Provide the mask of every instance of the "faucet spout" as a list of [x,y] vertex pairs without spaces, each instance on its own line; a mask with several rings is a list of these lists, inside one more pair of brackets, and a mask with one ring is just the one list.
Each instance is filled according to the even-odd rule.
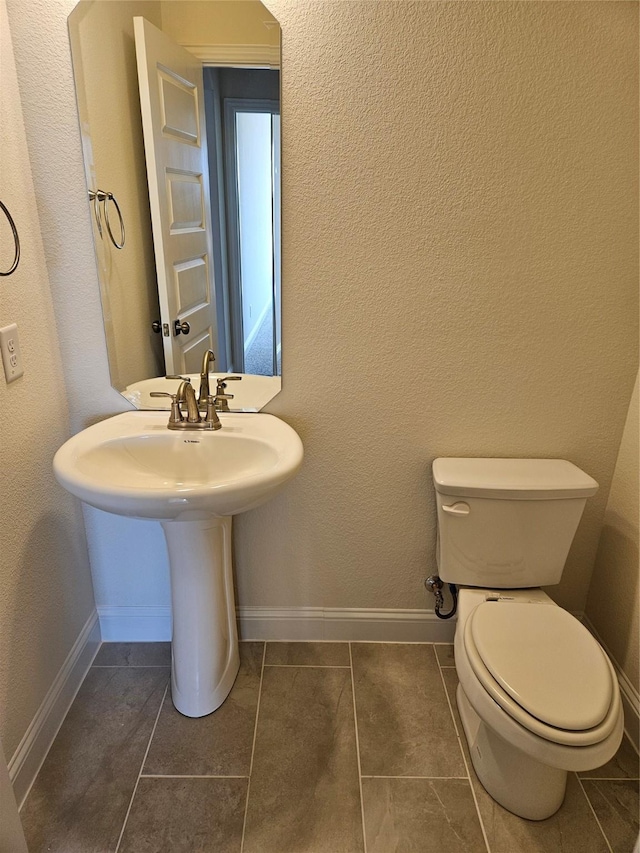
[[215,356],[212,350],[207,350],[204,354],[202,364],[198,402],[199,408],[206,408],[207,403],[207,399],[210,394],[209,379],[210,366],[215,360]]
[[178,389],[177,396],[178,402],[184,402],[187,408],[187,423],[196,423],[200,422],[200,417],[198,403],[196,399],[195,392],[190,382],[185,380],[180,385]]

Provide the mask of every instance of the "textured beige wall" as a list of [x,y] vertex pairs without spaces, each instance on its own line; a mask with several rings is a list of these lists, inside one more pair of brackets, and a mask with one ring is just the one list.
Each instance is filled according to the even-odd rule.
[[586,614],[602,639],[636,689],[640,691],[639,632],[640,581],[639,546],[639,413],[638,380],[635,386],[620,447],[604,519],[586,610]]
[[[109,343],[110,370],[114,386],[124,389],[127,385],[164,372],[161,338],[152,332],[151,323],[160,317],[143,143],[133,25],[133,16],[142,15],[157,26],[161,24],[160,3],[137,0],[130,2],[109,2],[85,0],[77,5],[70,19],[70,32],[88,186],[113,192],[122,210],[126,232],[125,246],[121,251],[113,246],[104,227],[101,239],[94,219],[93,230],[101,284],[103,310]],[[116,210],[110,203],[109,216],[116,240],[121,234]]]
[[275,0],[269,6],[283,28],[283,391],[268,408],[298,428],[306,448],[306,462],[296,481],[275,501],[235,521],[239,600],[246,605],[297,605],[410,608],[426,604],[420,581],[434,568],[435,512],[429,465],[436,455],[558,456],[572,460],[600,481],[600,494],[589,502],[560,586],[551,593],[572,610],[583,609],[606,498],[637,367],[637,246],[638,8],[636,3],[520,3],[290,2]]
[[[12,755],[94,607],[83,524],[79,506],[54,481],[51,462],[55,451],[69,436],[66,395],[28,155],[4,0],[0,0],[0,71],[2,82],[0,113],[0,197],[11,210],[20,233],[23,254],[17,272],[0,280],[0,327],[13,321],[18,323],[25,375],[8,386],[0,373],[0,468],[3,477],[0,492],[0,737],[7,759]],[[10,253],[10,235],[3,222],[0,226],[0,264],[5,265]]]
[[[421,579],[434,568],[435,515],[429,465],[436,455],[544,455],[568,457],[598,479],[602,489],[587,509],[561,585],[552,594],[573,610],[583,609],[606,501],[637,367],[637,4],[612,2],[376,3],[268,0],[283,29],[283,391],[268,407],[298,428],[306,447],[305,467],[279,498],[235,521],[238,598],[243,606],[426,607]],[[69,132],[75,112],[64,21],[74,0],[9,0],[31,157],[40,190],[39,202],[74,427],[125,407],[109,387],[78,141]],[[93,531],[93,547],[117,536],[121,552],[146,580],[132,605],[157,599],[166,572],[130,525],[115,517]],[[64,196],[65,222],[53,215],[53,201]],[[113,560],[113,585],[122,572]]]

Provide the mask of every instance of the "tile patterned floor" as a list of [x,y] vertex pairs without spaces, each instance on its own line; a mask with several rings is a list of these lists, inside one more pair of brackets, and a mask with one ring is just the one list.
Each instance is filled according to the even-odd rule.
[[419,644],[242,642],[241,670],[229,697],[217,712],[199,720],[186,719],[173,709],[168,689],[170,644],[103,644],[21,812],[30,853],[310,853],[482,853],[630,853],[638,832],[638,756],[626,739],[615,759],[596,771],[570,776],[565,802],[557,815],[540,822],[521,820],[500,807],[485,792],[472,770],[455,702],[457,682],[451,646]]

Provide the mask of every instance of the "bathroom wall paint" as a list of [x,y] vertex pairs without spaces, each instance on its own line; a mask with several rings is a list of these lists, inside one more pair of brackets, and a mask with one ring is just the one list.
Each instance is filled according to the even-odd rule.
[[268,408],[287,417],[302,435],[308,456],[299,478],[279,500],[236,521],[239,598],[245,603],[305,602],[410,607],[424,601],[420,580],[434,568],[435,514],[429,466],[433,457],[451,455],[568,457],[599,480],[601,493],[588,505],[560,586],[550,594],[573,611],[583,609],[604,506],[637,365],[638,270],[637,237],[637,3],[285,3],[270,4],[283,29],[284,389]]
[[[22,251],[20,264],[13,276],[0,278],[0,326],[17,321],[25,372],[24,376],[8,386],[0,376],[0,469],[3,475],[0,499],[0,737],[6,756],[10,760],[94,609],[94,602],[83,522],[79,506],[55,482],[52,470],[53,452],[70,436],[65,387],[26,140],[5,2],[0,0],[0,60],[2,83],[0,114],[0,196],[12,213],[20,234]],[[0,264],[4,267],[10,254],[10,233],[2,222],[0,234]]]
[[[242,606],[404,608],[427,606],[421,579],[434,569],[435,518],[429,463],[438,455],[560,456],[571,459],[599,480],[601,491],[589,504],[556,598],[572,610],[583,610],[600,527],[637,365],[637,215],[636,202],[637,82],[637,3],[339,3],[275,0],[268,5],[283,27],[283,291],[284,388],[268,409],[294,425],[306,445],[305,465],[296,480],[273,502],[234,521],[238,600]],[[79,147],[68,131],[75,119],[65,27],[71,0],[9,0],[33,168],[37,182],[74,428],[127,407],[109,388]],[[87,512],[98,605],[162,605],[170,600],[159,527]],[[67,345],[71,303],[81,315],[80,348]],[[65,228],[51,213],[52,201],[65,198]]]
[[640,693],[639,630],[640,569],[638,541],[639,501],[639,414],[638,381],[635,386],[620,447],[604,519],[586,610],[587,617],[637,692]]

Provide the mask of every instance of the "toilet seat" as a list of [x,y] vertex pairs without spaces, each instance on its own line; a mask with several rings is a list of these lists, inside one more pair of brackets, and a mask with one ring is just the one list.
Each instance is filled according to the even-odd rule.
[[620,712],[620,700],[612,665],[596,641],[577,620],[565,611],[553,605],[530,602],[485,602],[474,608],[466,622],[464,630],[464,647],[472,671],[486,692],[509,716],[532,733],[553,743],[575,746],[588,746],[605,740],[615,728]]

